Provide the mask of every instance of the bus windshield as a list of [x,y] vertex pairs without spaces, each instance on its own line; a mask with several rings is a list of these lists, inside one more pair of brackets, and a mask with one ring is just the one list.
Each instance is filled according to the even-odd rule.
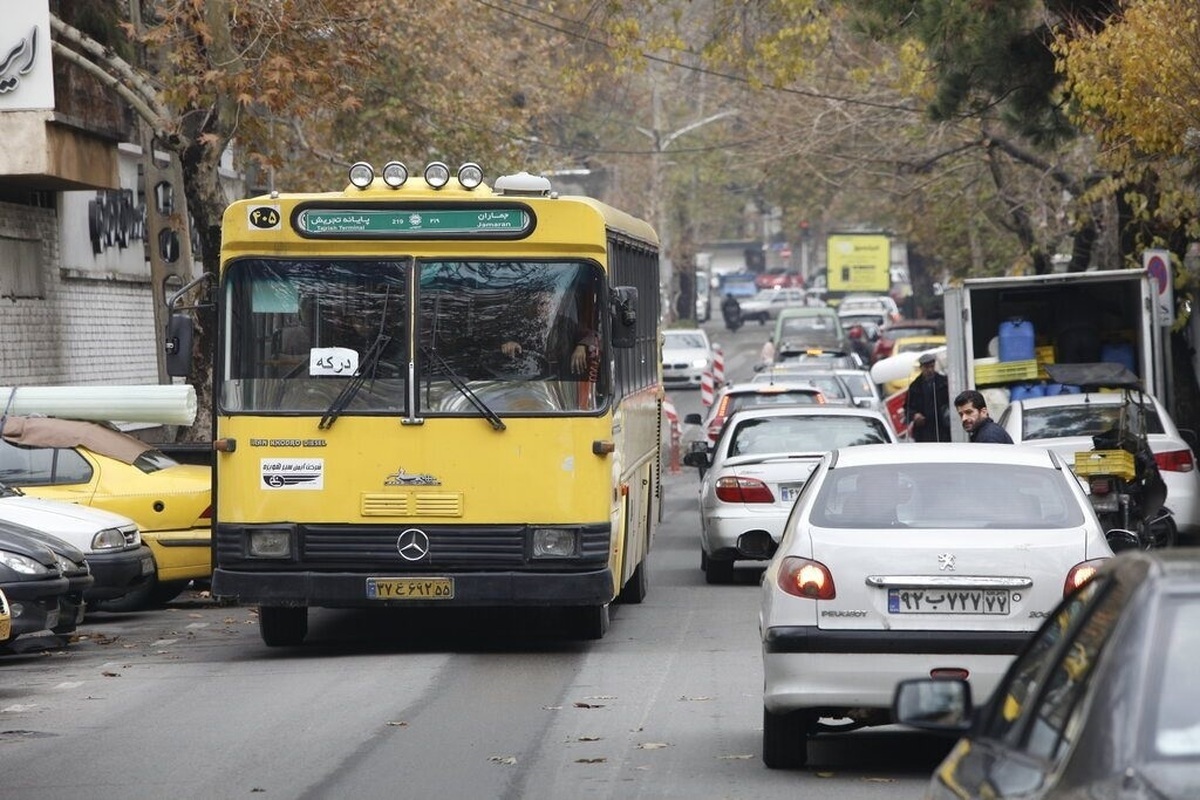
[[587,261],[464,260],[396,258],[386,260],[245,258],[231,263],[227,270],[224,374],[219,401],[224,411],[285,414],[314,413],[420,415],[543,414],[595,412],[608,401],[610,378],[602,345],[603,277],[599,267]]

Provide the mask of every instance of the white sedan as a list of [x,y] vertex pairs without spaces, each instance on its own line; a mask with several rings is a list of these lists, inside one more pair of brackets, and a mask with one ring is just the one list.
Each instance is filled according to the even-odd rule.
[[974,696],[987,697],[1020,649],[1067,592],[1087,579],[1113,552],[1079,482],[1060,458],[1042,448],[951,443],[914,443],[843,448],[824,457],[795,501],[780,544],[762,578],[760,622],[764,667],[763,761],[770,768],[802,767],[807,761],[807,742],[815,734],[891,723],[893,690],[899,680],[916,676],[968,679]]
[[[1092,392],[1022,399],[1012,402],[998,420],[1016,443],[1025,443],[1052,449],[1068,463],[1073,463],[1074,453],[1093,449],[1092,436],[1117,427],[1123,410],[1123,394],[1116,392]],[[1147,439],[1167,488],[1166,507],[1170,509],[1180,535],[1194,540],[1200,536],[1200,474],[1197,470],[1192,450],[1161,403],[1150,395],[1144,395],[1150,403],[1146,408]]]
[[752,406],[733,412],[711,450],[688,452],[684,462],[705,472],[700,489],[701,536],[701,567],[709,584],[732,583],[736,560],[766,561],[774,552],[794,500],[825,453],[835,448],[878,443],[896,443],[899,439],[884,413],[870,409],[816,405]]
[[663,331],[662,354],[662,374],[664,384],[669,387],[700,387],[705,373],[711,370],[713,354],[711,344],[704,329],[668,329]]

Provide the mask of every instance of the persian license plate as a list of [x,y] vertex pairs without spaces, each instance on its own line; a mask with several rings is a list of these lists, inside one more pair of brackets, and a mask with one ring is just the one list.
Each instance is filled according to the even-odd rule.
[[1002,615],[1010,613],[1011,598],[1009,590],[925,589],[894,589],[888,589],[888,612],[894,614],[920,614],[924,613],[953,614]]
[[367,579],[366,594],[369,599],[384,600],[447,600],[454,598],[454,585],[453,578],[446,577],[428,578],[394,578],[372,577]]
[[780,484],[780,491],[781,499],[785,502],[793,502],[801,491],[804,485],[803,483],[792,483],[790,484]]

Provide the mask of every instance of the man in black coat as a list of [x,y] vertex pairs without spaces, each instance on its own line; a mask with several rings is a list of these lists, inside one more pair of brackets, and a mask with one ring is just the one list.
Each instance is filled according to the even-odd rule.
[[925,353],[919,357],[920,373],[910,384],[906,395],[904,408],[905,420],[909,424],[911,439],[920,442],[951,442],[948,385],[947,378],[936,370],[936,357],[931,353]]
[[968,433],[971,442],[1013,444],[1012,439],[1004,428],[990,418],[984,397],[978,390],[965,390],[955,398],[954,405],[964,428]]

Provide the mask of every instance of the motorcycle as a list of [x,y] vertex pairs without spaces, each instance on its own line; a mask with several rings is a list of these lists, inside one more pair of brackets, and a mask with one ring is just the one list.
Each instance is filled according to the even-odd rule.
[[732,332],[736,332],[744,324],[744,320],[741,311],[740,305],[735,301],[731,303],[727,301],[722,306],[722,312],[725,325],[728,330]]
[[1167,489],[1146,436],[1146,418],[1148,402],[1136,375],[1118,363],[1045,365],[1051,380],[1059,383],[1079,386],[1084,392],[1105,389],[1120,390],[1122,397],[1121,411],[1117,424],[1111,429],[1094,434],[1092,450],[1075,453],[1075,474],[1086,479],[1093,508],[1106,531],[1121,530],[1131,533],[1136,539],[1139,548],[1146,550],[1173,546],[1176,542],[1177,528],[1170,510],[1166,507]]

